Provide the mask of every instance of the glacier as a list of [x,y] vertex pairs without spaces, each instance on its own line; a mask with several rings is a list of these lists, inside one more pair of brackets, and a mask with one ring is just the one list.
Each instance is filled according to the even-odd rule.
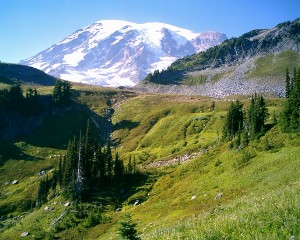
[[20,61],[21,64],[28,65],[39,69],[49,74],[68,81],[86,83],[88,84],[115,87],[120,86],[133,86],[143,80],[147,74],[156,70],[166,69],[173,62],[179,58],[197,53],[219,44],[226,39],[226,35],[218,32],[212,31],[196,33],[192,31],[168,24],[157,22],[150,22],[142,24],[127,21],[117,20],[101,20],[75,32],[58,43],[41,52],[30,58]]

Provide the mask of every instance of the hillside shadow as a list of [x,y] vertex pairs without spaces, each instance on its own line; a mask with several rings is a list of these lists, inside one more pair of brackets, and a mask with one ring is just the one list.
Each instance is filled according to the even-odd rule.
[[139,122],[135,122],[128,120],[123,120],[117,123],[113,126],[113,131],[119,130],[122,129],[126,129],[131,130],[136,127],[140,124]]
[[[122,207],[123,203],[128,202],[128,204],[134,204],[137,200],[141,203],[147,200],[148,196],[148,191],[150,191],[149,187],[147,187],[148,184],[154,181],[151,176],[143,173],[137,173],[133,174],[124,174],[124,180],[122,183],[118,182],[105,182],[105,184],[95,186],[95,191],[88,194],[86,194],[82,200],[87,203],[92,202],[102,206],[104,208],[111,206],[113,206],[114,210],[118,209],[118,208]],[[137,197],[132,198],[133,194]]]
[[27,161],[43,160],[40,158],[36,158],[38,157],[32,156],[27,154],[18,147],[12,143],[8,142],[0,142],[0,166],[2,166],[6,161],[10,159],[19,160],[29,160]]
[[69,141],[75,138],[79,138],[80,133],[85,133],[86,131],[88,120],[90,120],[92,130],[91,133],[93,138],[97,139],[100,143],[105,143],[107,138],[111,132],[112,124],[108,119],[104,117],[99,115],[95,112],[90,109],[85,105],[77,102],[72,102],[71,106],[62,108],[52,108],[52,113],[47,116],[41,125],[34,133],[23,138],[23,141],[35,146],[52,148],[61,149],[66,149]]

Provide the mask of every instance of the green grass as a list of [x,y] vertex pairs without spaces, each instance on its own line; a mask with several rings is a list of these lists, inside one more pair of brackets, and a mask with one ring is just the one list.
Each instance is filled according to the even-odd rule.
[[217,112],[211,109],[213,100],[193,97],[167,96],[138,96],[138,97],[130,99],[118,107],[112,121],[116,127],[113,137],[116,138],[121,148],[120,153],[126,156],[131,154],[136,156],[142,162],[146,162],[194,151],[200,148],[211,144],[217,140],[219,134],[222,130],[222,117],[226,113],[222,111],[229,104],[221,101],[216,103]]
[[300,185],[299,181],[280,189],[257,196],[254,194],[242,197],[229,204],[218,206],[209,212],[202,213],[186,221],[180,221],[168,228],[161,228],[155,229],[152,233],[143,235],[145,239],[242,239],[288,239],[293,235],[297,240],[300,235],[299,225],[300,221],[299,189]]
[[285,51],[278,54],[270,54],[266,56],[258,58],[255,63],[255,68],[247,73],[247,78],[271,77],[281,77],[281,79],[285,79],[285,73],[287,68],[289,68],[290,72],[291,75],[294,67],[295,68],[299,66],[300,64],[300,54],[296,52],[292,51]]
[[[99,89],[92,90],[76,86],[81,93],[77,96],[81,102],[86,103],[98,113],[102,109],[115,105],[115,113],[113,117],[114,131],[112,135],[118,147],[113,151],[118,151],[121,158],[127,161],[130,156],[135,156],[141,167],[159,160],[166,161],[183,154],[203,151],[203,153],[187,163],[157,168],[140,169],[142,174],[132,179],[123,186],[126,191],[126,197],[119,199],[119,186],[112,189],[100,189],[93,197],[93,202],[84,204],[87,214],[83,219],[75,215],[76,208],[72,202],[69,212],[57,226],[62,230],[56,233],[50,224],[67,209],[60,202],[64,203],[65,199],[59,195],[39,209],[28,206],[33,205],[40,177],[36,174],[44,169],[48,171],[58,164],[58,153],[63,153],[69,138],[85,128],[88,113],[79,109],[66,112],[61,116],[48,118],[44,123],[33,135],[11,142],[1,143],[0,152],[5,158],[0,170],[0,210],[17,218],[9,218],[4,222],[11,224],[0,232],[0,239],[19,239],[22,232],[29,231],[31,239],[47,239],[55,236],[64,239],[120,239],[117,232],[119,221],[125,213],[131,213],[142,239],[288,239],[292,235],[299,239],[300,199],[299,185],[300,167],[300,143],[298,134],[283,134],[278,126],[271,128],[266,135],[251,143],[246,149],[240,150],[229,147],[229,143],[220,142],[226,112],[230,102],[193,96],[157,95],[136,95],[131,93],[117,92],[112,94]],[[95,226],[88,225],[89,214],[94,211],[89,206],[96,207],[96,202],[102,202],[104,206],[100,223]],[[267,99],[267,105],[271,115],[268,121],[269,127],[273,123],[272,114],[274,110],[277,116],[282,111],[283,99]],[[14,185],[10,184],[13,179],[18,179],[20,184]],[[134,208],[133,203],[138,199],[142,203]],[[224,193],[220,199],[214,199],[217,193]],[[122,207],[121,212],[115,212],[115,206]],[[242,99],[247,107],[250,99]],[[52,211],[43,210],[46,206],[50,206]],[[215,100],[216,110],[210,108]],[[116,100],[107,102],[111,97]]]

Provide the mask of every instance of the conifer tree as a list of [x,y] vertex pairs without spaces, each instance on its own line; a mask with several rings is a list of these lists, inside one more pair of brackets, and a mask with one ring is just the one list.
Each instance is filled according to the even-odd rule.
[[63,187],[67,196],[73,198],[74,198],[75,183],[76,179],[76,175],[75,171],[77,168],[77,143],[75,138],[73,141],[69,141],[68,148],[65,156],[64,163],[63,183]]
[[111,148],[110,144],[110,140],[108,139],[107,141],[105,154],[106,170],[106,175],[108,179],[111,179],[112,178],[113,166]]
[[223,138],[225,139],[232,140],[236,135],[242,129],[243,125],[243,103],[242,103],[238,100],[236,100],[236,101],[230,104],[228,112],[226,117],[226,121],[223,130]]
[[71,86],[70,82],[65,81],[57,80],[54,88],[52,97],[55,104],[60,105],[68,105],[70,104],[71,96]]
[[117,182],[122,181],[122,179],[124,172],[124,168],[123,161],[120,159],[119,158],[118,153],[116,153],[114,164],[114,177],[116,181]]
[[288,94],[285,105],[284,110],[280,119],[280,124],[285,132],[299,132],[300,130],[300,68],[298,71],[294,68],[294,75],[291,83],[289,96]]
[[289,75],[289,71],[287,67],[286,72],[286,98],[288,98],[290,94],[291,88],[291,80]]
[[122,238],[128,240],[140,240],[140,238],[138,237],[136,228],[135,228],[137,224],[132,221],[132,219],[131,215],[127,214],[123,217],[125,218],[120,222],[119,230],[118,228],[119,232],[119,233]]
[[91,183],[92,166],[93,162],[94,154],[94,145],[91,138],[91,129],[90,122],[88,119],[87,123],[87,127],[86,131],[85,136],[81,141],[82,141],[82,176],[84,180],[83,182],[83,186],[86,191],[90,191],[89,190]]
[[249,132],[248,131],[249,137],[253,139],[261,134],[265,131],[265,121],[268,114],[268,110],[267,110],[265,101],[262,95],[258,96],[256,94],[252,97],[250,105],[248,109],[248,115],[247,113],[248,120],[247,120]]
[[99,148],[96,151],[96,172],[96,176],[97,182],[98,180],[100,184],[103,184],[104,182],[105,177],[106,173],[106,166],[104,156],[103,156],[101,147],[97,147]]
[[127,168],[127,172],[128,174],[132,174],[133,172],[133,166],[131,158],[131,156],[130,156],[128,161]]

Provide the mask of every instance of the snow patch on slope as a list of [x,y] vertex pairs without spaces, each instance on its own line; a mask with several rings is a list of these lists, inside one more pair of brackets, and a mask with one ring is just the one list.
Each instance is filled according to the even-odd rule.
[[71,81],[108,86],[132,86],[144,79],[147,74],[156,70],[166,69],[169,65],[177,59],[206,49],[220,43],[226,39],[226,35],[216,32],[195,33],[189,30],[166,24],[157,22],[153,22],[141,24],[125,21],[113,20],[103,20],[94,23],[82,29],[67,37],[61,42],[30,58],[20,62],[35,67],[55,76]]

